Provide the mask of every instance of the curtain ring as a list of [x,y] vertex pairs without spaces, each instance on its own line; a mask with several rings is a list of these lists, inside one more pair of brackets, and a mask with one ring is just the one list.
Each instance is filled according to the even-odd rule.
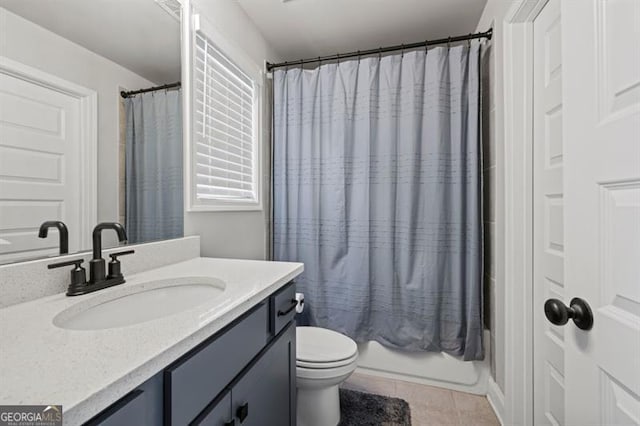
[[451,37],[448,37],[447,44],[447,50],[449,51],[450,49]]
[[360,63],[361,57],[360,50],[358,50],[357,53],[358,59],[358,63]]
[[403,58],[404,54],[404,44],[401,44],[401,58]]
[[468,41],[468,47],[469,49],[471,48],[471,44],[472,38],[471,40],[472,33],[469,33],[468,38],[469,36]]
[[382,47],[379,47],[378,52],[378,56],[379,60],[381,60],[382,54]]
[[428,52],[429,41],[427,40],[425,40],[425,54],[429,53]]
[[322,63],[322,60],[320,56],[319,55],[317,60],[318,62],[318,66],[320,67]]

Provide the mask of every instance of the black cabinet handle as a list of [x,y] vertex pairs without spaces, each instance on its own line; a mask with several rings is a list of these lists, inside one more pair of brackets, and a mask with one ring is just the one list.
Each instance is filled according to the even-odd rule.
[[283,310],[278,310],[277,315],[278,317],[287,315],[288,314],[294,309],[295,309],[298,303],[299,302],[295,299],[291,299],[290,304],[290,305],[286,310],[282,311]]
[[244,404],[237,408],[236,415],[240,421],[242,424],[247,417],[249,413],[249,406],[248,402]]

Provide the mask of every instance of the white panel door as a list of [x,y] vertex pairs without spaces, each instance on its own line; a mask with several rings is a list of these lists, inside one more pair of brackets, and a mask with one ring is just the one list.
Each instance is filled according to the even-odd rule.
[[80,249],[80,218],[82,214],[81,196],[80,103],[79,99],[33,82],[11,75],[0,73],[0,263],[58,253],[58,232],[52,229],[46,239],[37,238],[39,225],[46,220],[63,220],[69,229],[69,248],[72,252]]
[[565,425],[565,392],[564,373],[565,359],[564,328],[546,321],[542,307],[548,298],[565,300],[564,267],[565,245],[564,239],[563,138],[563,113],[562,92],[563,74],[561,44],[561,29],[560,0],[550,0],[535,19],[533,24],[534,42],[534,76],[533,90],[534,108],[533,112],[534,132],[534,232],[534,275],[533,279],[534,291],[534,425]]
[[570,321],[564,328],[565,360],[565,417],[567,425],[640,425],[640,0],[562,0],[562,20],[564,148],[564,190],[565,302],[574,297],[583,298],[590,304],[594,315],[593,330],[581,331]]

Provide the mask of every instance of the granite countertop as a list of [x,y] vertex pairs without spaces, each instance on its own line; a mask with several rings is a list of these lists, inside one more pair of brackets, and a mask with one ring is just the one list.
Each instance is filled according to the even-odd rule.
[[[138,386],[219,330],[227,325],[302,272],[303,264],[293,263],[205,258],[197,258],[126,277],[127,283],[83,296],[69,297],[59,294],[0,309],[0,405],[39,404],[62,404],[65,426],[83,423]],[[80,303],[93,302],[97,303],[139,291],[141,287],[151,287],[154,281],[176,279],[176,283],[187,282],[186,277],[199,278],[216,278],[226,282],[226,289],[222,294],[185,311],[150,321],[122,327],[99,330],[68,330],[54,326],[53,319],[60,313]]]

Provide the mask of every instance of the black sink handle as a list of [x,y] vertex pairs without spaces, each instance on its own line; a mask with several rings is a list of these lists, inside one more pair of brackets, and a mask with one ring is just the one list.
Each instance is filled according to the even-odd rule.
[[133,250],[125,250],[127,251],[123,251],[109,254],[110,257],[112,261],[116,261],[118,257],[135,253],[135,251]]
[[48,269],[52,269],[57,268],[68,266],[75,266],[70,272],[70,282],[68,290],[67,295],[75,295],[78,289],[82,288],[86,286],[86,270],[82,266],[83,261],[84,263],[84,258],[80,258],[47,265]]
[[134,253],[134,250],[128,250],[109,254],[111,260],[108,265],[108,272],[107,279],[120,279],[124,281],[124,277],[121,271],[121,264],[118,258],[121,256],[132,254]]
[[50,269],[58,268],[62,267],[75,265],[76,268],[80,267],[80,265],[84,262],[84,258],[77,258],[79,259],[75,259],[47,265],[47,268]]

